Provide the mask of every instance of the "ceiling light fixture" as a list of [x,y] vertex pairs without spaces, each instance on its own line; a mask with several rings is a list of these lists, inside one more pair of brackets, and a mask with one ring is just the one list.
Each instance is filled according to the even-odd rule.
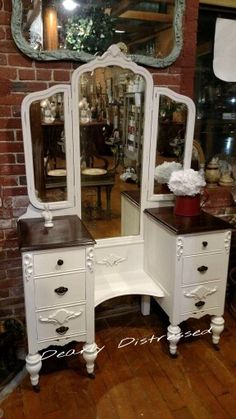
[[64,0],[62,4],[63,4],[63,5],[66,10],[72,11],[79,5],[76,3],[72,0]]

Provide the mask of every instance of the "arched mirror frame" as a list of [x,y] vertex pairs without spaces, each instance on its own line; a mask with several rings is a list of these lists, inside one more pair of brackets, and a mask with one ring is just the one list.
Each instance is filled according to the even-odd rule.
[[[69,85],[61,85],[59,84],[43,91],[31,93],[24,98],[21,108],[22,118],[22,128],[24,145],[24,149],[26,165],[26,170],[28,194],[30,202],[33,207],[28,208],[28,212],[27,215],[36,216],[38,215],[38,211],[33,210],[44,210],[47,204],[50,210],[58,210],[56,215],[60,215],[60,209],[65,215],[65,210],[68,209],[73,210],[75,204],[74,197],[74,190],[73,153],[72,136],[71,99],[71,89]],[[32,139],[31,129],[30,110],[31,105],[36,101],[40,101],[57,94],[58,93],[63,94],[64,102],[64,127],[66,147],[66,156],[67,178],[66,186],[67,190],[67,200],[63,201],[47,202],[43,202],[38,199],[36,193],[34,171]]]
[[184,158],[183,163],[183,168],[186,169],[190,168],[191,164],[191,160],[193,143],[194,130],[196,113],[195,104],[189,97],[179,94],[168,88],[162,87],[154,87],[153,109],[152,132],[152,140],[150,146],[150,157],[149,174],[148,197],[148,201],[168,201],[173,200],[173,194],[154,194],[154,182],[155,160],[158,138],[158,126],[160,103],[160,97],[163,95],[178,103],[186,105],[187,109],[187,114],[185,136]]
[[[84,73],[93,71],[97,68],[104,68],[108,66],[115,66],[132,71],[135,75],[139,75],[143,77],[146,83],[145,90],[145,100],[144,111],[145,119],[143,135],[144,140],[143,145],[141,187],[141,192],[140,213],[141,215],[147,204],[145,198],[147,195],[149,157],[149,153],[151,138],[151,124],[152,112],[150,112],[150,106],[152,106],[153,94],[153,80],[150,72],[143,67],[139,66],[128,57],[124,55],[116,45],[112,45],[103,55],[102,57],[98,57],[94,60],[77,68],[72,75],[72,110],[73,114],[74,156],[80,156],[80,145],[78,139],[80,134],[79,111],[79,91],[78,87],[80,78]],[[79,216],[81,216],[81,198],[80,160],[78,157],[75,161],[75,194],[77,202],[75,206],[79,208]],[[99,242],[110,240],[114,242],[114,240],[123,241],[130,240],[129,236],[125,237],[123,237],[104,239],[100,239]],[[140,216],[140,232],[139,236],[133,236],[133,240],[135,241],[139,240],[140,235],[142,236],[143,227],[142,222],[142,216]]]
[[[22,4],[21,0],[12,0],[12,12],[11,27],[13,39],[20,50],[26,55],[33,59],[46,61],[59,60],[72,60],[86,62],[93,60],[94,56],[85,52],[66,50],[40,51],[35,51],[25,39],[22,33]],[[141,55],[131,55],[130,58],[135,62],[148,66],[162,68],[169,66],[177,59],[181,51],[183,44],[183,33],[182,22],[185,9],[185,0],[176,0],[175,13],[173,24],[173,27],[175,39],[175,44],[170,54],[163,58],[157,58]]]

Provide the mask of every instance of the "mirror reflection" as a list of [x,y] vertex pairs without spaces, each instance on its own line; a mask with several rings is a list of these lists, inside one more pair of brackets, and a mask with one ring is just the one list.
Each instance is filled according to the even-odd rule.
[[36,195],[39,201],[46,202],[65,201],[67,198],[66,175],[66,152],[65,141],[64,118],[64,93],[57,93],[52,96],[45,97],[43,100],[37,100],[31,103],[30,108],[30,127],[31,131],[35,189]]
[[157,135],[157,143],[155,160],[154,189],[154,194],[170,193],[167,183],[173,170],[180,170],[183,166],[186,138],[187,116],[187,107],[184,103],[178,102],[169,97],[164,95],[160,95]]
[[[132,197],[139,203],[140,195],[144,117],[144,104],[145,82],[143,77],[129,70],[114,66],[97,68],[93,71],[82,74],[79,81],[79,100],[81,184],[82,218],[95,238],[115,237],[129,234],[124,225],[124,212],[122,215],[122,196]],[[132,233],[139,234],[139,224]]]
[[64,50],[81,51],[93,55],[97,53],[102,54],[111,44],[122,42],[127,50],[124,52],[158,58],[162,58],[168,56],[174,48],[175,44],[174,20],[176,0],[146,1],[124,1],[112,0],[108,2],[101,1],[69,0],[54,1],[50,0],[22,0],[23,8],[23,20],[22,24],[23,36],[34,50]]

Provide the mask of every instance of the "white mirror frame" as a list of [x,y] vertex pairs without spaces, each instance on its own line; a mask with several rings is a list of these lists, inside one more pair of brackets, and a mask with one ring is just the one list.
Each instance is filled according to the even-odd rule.
[[[80,136],[79,111],[79,90],[78,88],[81,75],[86,72],[91,72],[97,68],[104,68],[108,66],[117,66],[132,71],[136,74],[140,75],[144,78],[146,83],[145,90],[145,105],[144,110],[145,120],[143,138],[144,138],[143,145],[142,167],[141,186],[140,219],[140,236],[133,236],[134,240],[138,240],[138,237],[142,236],[143,228],[142,213],[146,206],[146,202],[148,179],[149,151],[151,135],[150,126],[151,128],[151,118],[150,105],[153,99],[153,80],[150,72],[144,68],[131,61],[131,59],[124,55],[116,45],[112,45],[102,56],[97,58],[91,62],[81,66],[75,70],[72,76],[72,101],[74,146],[74,156],[80,156],[80,145],[78,139]],[[79,215],[81,218],[81,198],[80,159],[77,157],[75,164],[75,185],[76,205],[79,209]],[[125,241],[128,237],[120,236],[122,237],[111,239],[104,239],[105,241],[109,240],[113,241]],[[101,243],[103,240],[99,240]]]
[[188,97],[175,92],[169,88],[161,87],[155,87],[154,90],[153,109],[152,132],[152,139],[150,147],[149,179],[148,192],[148,201],[170,201],[174,198],[172,193],[168,194],[154,194],[154,183],[155,161],[156,152],[158,137],[158,122],[159,114],[160,96],[166,96],[176,102],[186,105],[187,109],[187,119],[185,137],[185,144],[184,157],[183,168],[186,169],[190,168],[191,164],[191,160],[193,143],[195,120],[196,114],[196,110],[194,102]]
[[[67,213],[71,213],[73,208],[75,207],[74,202],[74,188],[73,155],[72,134],[71,89],[69,85],[62,85],[58,84],[43,91],[28,94],[24,99],[21,106],[22,122],[22,127],[25,157],[28,194],[30,202],[33,207],[28,209],[27,216],[31,215],[33,217],[38,215],[38,211],[34,210],[45,210],[45,203],[50,210],[56,210],[55,215],[60,215],[61,211],[65,214],[65,209],[72,209]],[[57,94],[62,92],[64,100],[64,126],[66,150],[67,189],[67,200],[63,201],[49,202],[43,202],[38,199],[36,195],[34,175],[33,153],[32,144],[30,113],[30,108],[31,104]]]

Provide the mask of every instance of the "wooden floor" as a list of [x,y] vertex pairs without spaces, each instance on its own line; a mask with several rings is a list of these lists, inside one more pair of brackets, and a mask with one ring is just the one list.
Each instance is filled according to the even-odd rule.
[[[151,316],[143,317],[139,312],[97,321],[96,337],[99,347],[105,346],[98,356],[96,367],[96,378],[92,380],[86,376],[83,360],[80,355],[68,358],[66,362],[62,357],[56,361],[61,370],[52,370],[53,360],[44,361],[44,371],[41,375],[41,390],[39,394],[32,391],[28,376],[16,390],[3,402],[1,407],[4,411],[4,419],[119,419],[134,419],[139,418],[158,419],[188,419],[192,418],[205,419],[221,419],[236,418],[236,334],[235,321],[228,311],[225,316],[226,324],[219,351],[214,350],[211,344],[211,335],[208,333],[202,336],[183,339],[179,345],[179,355],[177,359],[170,358],[167,351],[167,342],[164,338],[160,341],[141,343],[138,339],[154,336],[159,337],[166,333],[167,319],[154,303]],[[209,326],[209,317],[206,316],[198,321],[192,319],[182,324],[182,330],[187,331],[206,330]],[[130,344],[120,348],[125,342]],[[126,337],[133,338],[125,341]]]

